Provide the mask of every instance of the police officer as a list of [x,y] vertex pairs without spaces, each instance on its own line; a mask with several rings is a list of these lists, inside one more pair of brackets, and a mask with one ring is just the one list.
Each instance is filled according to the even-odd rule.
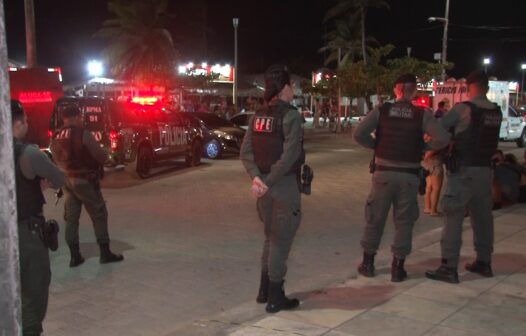
[[[405,280],[407,276],[404,266],[405,257],[411,252],[413,226],[419,215],[417,200],[421,159],[425,147],[424,133],[431,137],[428,146],[432,149],[440,149],[446,146],[450,137],[433,116],[432,112],[416,106],[411,103],[416,93],[416,76],[407,73],[396,80],[394,88],[396,99],[395,103],[386,103],[372,111],[357,127],[354,136],[355,141],[364,147],[374,149],[375,156],[373,164],[374,168],[371,191],[365,205],[365,217],[366,225],[361,242],[364,251],[362,263],[358,266],[358,272],[367,277],[375,276],[374,257],[379,247],[389,209],[392,205],[396,233],[392,247],[393,258],[391,272],[393,283]],[[375,130],[375,138],[370,134]]]
[[40,335],[42,331],[42,323],[46,314],[51,276],[49,253],[42,236],[42,226],[45,221],[43,214],[43,207],[45,200],[42,191],[47,186],[57,189],[64,185],[64,175],[37,146],[25,144],[23,140],[28,130],[27,118],[19,102],[11,100],[12,120],[12,131],[14,139],[15,167],[17,206],[20,262],[21,295],[22,303],[22,324],[24,336]]
[[489,101],[486,96],[489,87],[487,74],[482,71],[474,71],[467,78],[468,93],[469,101],[457,104],[442,118],[441,123],[447,129],[454,128],[454,147],[457,154],[457,167],[449,167],[446,191],[442,199],[442,208],[446,215],[442,233],[441,246],[442,262],[440,267],[434,271],[426,271],[426,276],[431,279],[452,283],[459,283],[457,267],[458,267],[461,244],[462,226],[466,207],[470,212],[470,218],[474,236],[474,245],[477,256],[475,261],[464,266],[466,270],[488,277],[493,276],[491,265],[491,257],[493,249],[494,232],[492,210],[491,183],[492,183],[491,158],[497,149],[502,115],[500,108],[495,104]]
[[95,233],[100,249],[100,263],[107,263],[123,261],[122,255],[112,253],[109,246],[110,241],[108,231],[108,214],[105,202],[102,195],[100,186],[101,170],[102,166],[107,159],[107,155],[97,142],[91,133],[82,128],[83,123],[80,110],[76,105],[69,105],[62,110],[63,127],[55,133],[51,146],[54,159],[66,175],[65,191],[65,211],[64,216],[66,223],[65,237],[71,253],[70,267],[76,267],[83,263],[84,259],[80,252],[78,228],[82,205],[83,205],[92,219]]
[[265,241],[263,246],[261,279],[259,292],[256,302],[267,303],[266,311],[270,313],[296,308],[299,304],[298,299],[290,299],[285,296],[283,286],[287,268],[286,263],[293,240],[301,218],[300,191],[297,178],[304,160],[302,119],[295,107],[290,104],[294,95],[290,80],[290,75],[286,67],[281,65],[275,65],[266,70],[265,77],[265,105],[257,111],[251,120],[241,148],[241,160],[246,170],[252,179],[252,191],[257,200],[258,215],[264,224]]

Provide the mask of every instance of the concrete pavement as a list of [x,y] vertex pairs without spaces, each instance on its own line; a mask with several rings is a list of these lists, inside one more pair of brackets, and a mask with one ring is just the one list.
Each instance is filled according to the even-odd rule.
[[[526,224],[525,220],[526,208],[523,204],[496,212],[496,241],[493,265],[495,278],[484,278],[462,270],[460,285],[455,285],[429,280],[423,276],[424,270],[436,267],[439,263],[439,249],[440,229],[436,229],[417,238],[414,244],[414,251],[406,262],[410,280],[397,284],[390,282],[389,265],[391,257],[387,248],[378,255],[379,274],[376,278],[352,277],[345,281],[308,291],[294,293],[302,302],[298,310],[269,315],[263,312],[264,306],[249,302],[206,320],[195,321],[193,325],[171,334],[175,335],[284,336],[300,335],[305,336],[385,336],[390,335],[421,336],[526,336]],[[462,264],[473,259],[473,238],[468,219],[463,233]]]

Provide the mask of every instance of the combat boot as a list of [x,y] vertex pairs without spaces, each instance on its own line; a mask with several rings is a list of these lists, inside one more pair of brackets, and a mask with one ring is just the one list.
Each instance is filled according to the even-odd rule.
[[375,271],[374,262],[375,254],[367,254],[365,251],[363,254],[363,259],[362,263],[358,266],[358,272],[364,276],[367,277],[374,277],[375,275]]
[[109,247],[109,243],[102,243],[104,244],[99,244],[100,252],[100,263],[103,264],[109,263],[118,262],[122,261],[124,258],[123,256],[119,254],[115,254],[111,251]]
[[269,285],[269,281],[268,272],[261,272],[261,276],[259,289],[257,299],[256,297],[256,302],[259,303],[267,303],[268,297]]
[[405,269],[404,270],[404,265],[405,259],[399,259],[395,257],[393,257],[391,271],[391,277],[392,275],[391,281],[394,282],[400,282],[404,281],[407,277],[407,273]]
[[269,281],[268,300],[266,307],[266,313],[276,313],[282,310],[289,310],[299,307],[299,300],[295,299],[290,299],[286,297],[283,286],[284,282],[275,282]]
[[492,266],[491,268],[491,263],[478,260],[475,260],[475,261],[471,263],[467,263],[464,268],[468,271],[479,274],[485,277],[493,277]]
[[447,259],[442,259],[442,263],[440,267],[434,271],[426,271],[425,276],[430,279],[455,284],[459,284],[459,279],[457,269],[456,267],[447,267]]
[[71,258],[70,259],[69,267],[76,267],[84,263],[86,261],[85,260],[81,254],[79,244],[68,244],[69,249]]

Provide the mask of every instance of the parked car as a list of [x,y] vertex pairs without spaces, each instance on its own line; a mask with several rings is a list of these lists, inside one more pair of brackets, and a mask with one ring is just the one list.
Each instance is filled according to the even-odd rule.
[[240,113],[235,115],[229,119],[230,122],[245,130],[249,129],[248,128],[248,124],[251,118],[255,113],[256,112],[249,111],[251,112],[246,112]]
[[145,105],[129,102],[117,102],[107,99],[96,97],[65,97],[58,100],[55,106],[50,123],[50,129],[53,134],[62,126],[62,112],[65,107],[72,104],[80,108],[85,128],[93,134],[102,147],[106,148],[109,154],[108,166],[123,165],[129,166],[129,170],[136,172],[140,178],[147,178],[150,174],[152,169],[157,163],[178,158],[184,158],[188,166],[195,166],[200,164],[201,157],[203,150],[203,137],[200,129],[191,125],[181,112],[172,112],[157,104]]
[[245,130],[230,122],[210,113],[197,113],[185,113],[184,116],[193,119],[193,125],[201,128],[203,135],[204,153],[208,158],[215,159],[220,159],[224,153],[239,153],[240,148],[245,132]]

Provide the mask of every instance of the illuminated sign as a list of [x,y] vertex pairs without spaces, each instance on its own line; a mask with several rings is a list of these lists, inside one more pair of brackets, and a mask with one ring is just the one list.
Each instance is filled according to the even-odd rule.
[[190,62],[190,63],[178,66],[178,71],[179,75],[200,76],[209,76],[214,75],[219,77],[213,81],[215,82],[233,82],[233,72],[234,68],[228,64],[224,65],[217,64],[213,65],[208,65],[207,63],[203,63],[199,65]]
[[152,96],[149,97],[147,96],[144,97],[138,96],[131,98],[131,102],[134,103],[141,105],[153,105],[157,103],[159,101],[158,97]]
[[24,91],[19,93],[19,95],[18,99],[22,104],[37,103],[47,103],[52,102],[52,95],[50,91]]
[[323,81],[327,81],[334,77],[337,77],[334,75],[332,75],[328,73],[316,72],[318,73],[313,72],[312,75],[312,86],[316,86],[318,84]]

